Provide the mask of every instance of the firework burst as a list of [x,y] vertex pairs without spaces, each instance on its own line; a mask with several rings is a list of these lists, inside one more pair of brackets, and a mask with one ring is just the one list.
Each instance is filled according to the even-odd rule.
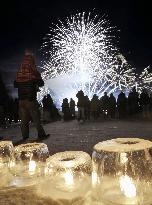
[[58,87],[58,84],[56,80],[57,78],[59,83],[63,79],[62,91],[58,93],[57,100],[67,97],[74,97],[77,91],[82,89],[86,95],[88,95],[90,99],[93,94],[97,94],[101,97],[106,90],[108,93],[113,92],[119,89],[127,89],[132,86],[134,79],[134,74],[133,69],[131,69],[122,55],[120,55],[118,50],[112,42],[116,39],[113,34],[115,29],[111,27],[109,21],[105,20],[105,18],[99,18],[99,16],[92,14],[80,13],[76,15],[66,18],[65,21],[60,21],[55,25],[50,28],[50,33],[46,35],[42,48],[45,59],[43,63],[43,67],[44,71],[42,75],[48,87],[48,92],[52,92],[53,88],[49,85],[54,81],[56,83],[56,87]]
[[142,74],[137,75],[136,80],[136,88],[139,92],[140,94],[144,88],[145,89],[150,93],[152,92],[152,73],[150,72],[151,70],[150,66],[146,67],[141,73]]

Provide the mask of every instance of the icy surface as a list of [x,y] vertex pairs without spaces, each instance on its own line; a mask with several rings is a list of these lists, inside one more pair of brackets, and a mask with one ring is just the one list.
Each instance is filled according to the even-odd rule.
[[104,205],[104,204],[97,202],[95,198],[93,196],[93,200],[92,198],[89,194],[86,196],[69,199],[69,200],[62,198],[62,196],[58,199],[54,199],[53,194],[51,196],[47,195],[44,196],[44,194],[39,192],[37,189],[37,188],[30,186],[22,188],[8,188],[0,190],[0,204],[5,205]]
[[[122,137],[134,137],[146,139],[151,140],[152,138],[152,121],[117,121],[113,121],[90,122],[86,122],[83,124],[81,124],[76,121],[65,122],[59,121],[44,125],[45,132],[50,134],[50,137],[43,141],[43,142],[47,144],[50,152],[50,154],[54,154],[58,152],[70,150],[81,150],[92,154],[93,146],[99,142],[115,138]],[[11,140],[15,143],[22,139],[19,125],[5,129],[0,129],[0,136],[7,140]],[[32,140],[36,140],[37,136],[37,133],[34,127],[31,127],[30,132],[30,139],[25,142],[29,142]]]

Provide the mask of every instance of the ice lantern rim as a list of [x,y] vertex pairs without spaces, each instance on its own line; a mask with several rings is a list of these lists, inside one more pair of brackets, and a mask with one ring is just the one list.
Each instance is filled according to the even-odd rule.
[[24,151],[27,152],[31,152],[39,150],[45,149],[46,152],[48,152],[48,149],[46,144],[44,143],[28,143],[24,144],[21,144],[17,146],[15,146],[15,152],[20,152]]
[[[33,142],[35,143],[31,143],[21,144],[17,146],[15,146],[14,156],[16,161],[20,160],[31,160],[35,158],[36,156],[36,161],[46,161],[46,160],[49,156],[49,151],[47,145],[45,143],[41,143]],[[24,156],[26,156],[26,157],[22,159],[21,154],[22,153],[24,153],[23,157]],[[45,155],[47,156],[42,156]],[[21,159],[20,158],[21,156]]]
[[89,154],[85,152],[81,151],[66,151],[62,152],[59,152],[51,156],[46,160],[48,168],[52,168],[52,167],[59,170],[64,170],[69,168],[70,169],[75,170],[79,168],[84,169],[90,169],[91,171],[91,158]]
[[141,150],[148,149],[152,148],[152,142],[148,140],[137,138],[118,138],[114,139],[108,140],[101,142],[100,142],[93,146],[94,151],[100,152],[102,151],[115,152],[119,153],[126,152],[138,151]]

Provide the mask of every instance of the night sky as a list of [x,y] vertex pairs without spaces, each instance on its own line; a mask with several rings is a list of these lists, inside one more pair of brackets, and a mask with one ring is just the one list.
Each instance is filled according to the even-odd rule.
[[94,8],[100,16],[107,15],[110,21],[112,26],[116,26],[120,30],[119,35],[119,46],[121,51],[132,64],[139,70],[144,68],[149,65],[152,65],[152,14],[150,2],[146,1],[122,0],[121,1],[109,0],[101,1],[103,0],[51,0],[47,1],[43,0],[19,1],[16,0],[12,1],[5,0],[5,3],[1,4],[0,11],[0,24],[1,28],[0,37],[0,71],[3,75],[3,80],[7,83],[7,87],[12,90],[13,81],[15,77],[15,73],[22,60],[25,48],[32,48],[35,54],[37,64],[39,65],[42,58],[39,49],[43,42],[43,38],[48,31],[52,22],[56,22],[58,18],[62,19],[69,15],[84,11],[92,11]]

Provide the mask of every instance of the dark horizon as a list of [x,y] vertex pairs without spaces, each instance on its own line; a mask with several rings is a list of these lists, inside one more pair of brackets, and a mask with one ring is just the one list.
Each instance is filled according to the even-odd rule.
[[143,3],[129,0],[125,2],[109,0],[105,1],[97,0],[89,1],[85,0],[69,1],[71,0],[59,1],[37,1],[33,0],[32,2],[28,1],[22,1],[15,0],[11,2],[6,0],[1,7],[0,12],[1,33],[0,44],[0,70],[3,75],[4,81],[7,82],[7,86],[9,87],[14,79],[16,70],[21,63],[25,48],[32,48],[35,54],[37,65],[39,65],[42,58],[41,54],[39,51],[46,33],[48,33],[50,24],[57,21],[57,19],[63,19],[69,15],[84,11],[88,12],[94,10],[101,16],[106,15],[112,26],[116,26],[119,31],[119,48],[130,63],[131,63],[136,67],[138,71],[152,64],[152,43],[151,38],[152,34],[151,19],[150,3]]

